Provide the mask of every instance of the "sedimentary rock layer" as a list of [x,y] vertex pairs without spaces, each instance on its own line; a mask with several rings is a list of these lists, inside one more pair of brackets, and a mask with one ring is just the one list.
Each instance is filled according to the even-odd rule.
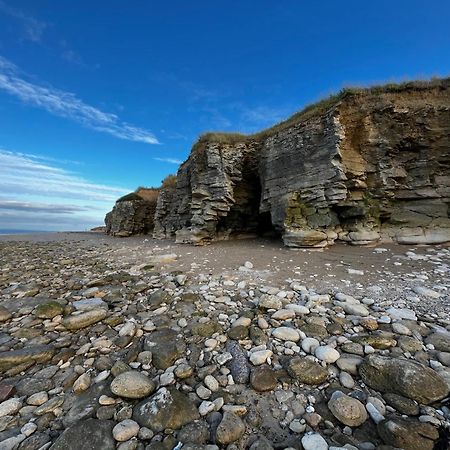
[[155,189],[145,189],[141,188],[134,193],[129,194],[119,199],[116,203],[112,211],[105,216],[106,232],[111,235],[124,237],[137,234],[147,234],[152,232],[157,198],[159,190]]
[[270,231],[281,234],[286,246],[325,246],[339,239],[354,244],[370,244],[385,236],[400,243],[440,243],[450,241],[450,79],[354,91],[347,91],[333,99],[297,115],[272,129],[252,136],[217,134],[204,135],[194,146],[188,159],[178,170],[176,189],[162,190],[155,213],[155,237],[176,237],[177,242],[202,243],[244,234]]

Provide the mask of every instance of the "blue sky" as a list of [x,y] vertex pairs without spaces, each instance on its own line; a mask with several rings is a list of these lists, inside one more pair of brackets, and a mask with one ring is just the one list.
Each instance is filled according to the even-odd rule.
[[140,185],[155,186],[168,174],[176,171],[179,162],[185,159],[199,134],[213,130],[252,132],[268,126],[287,117],[304,106],[348,85],[360,85],[450,75],[450,2],[445,0],[317,1],[188,1],[182,0],[161,2],[137,0],[126,4],[118,0],[77,1],[29,0],[0,0],[0,228],[66,230],[85,229],[102,223],[104,213],[112,207],[116,198]]

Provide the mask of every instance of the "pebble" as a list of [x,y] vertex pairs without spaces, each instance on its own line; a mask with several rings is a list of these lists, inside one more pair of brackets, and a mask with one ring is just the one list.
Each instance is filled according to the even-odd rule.
[[[175,266],[166,268],[137,265],[134,252],[120,253],[125,247],[117,240],[120,252],[113,248],[105,265],[95,244],[88,250],[78,243],[72,251],[63,243],[29,244],[40,249],[39,258],[48,262],[38,265],[26,255],[28,243],[21,243],[14,266],[8,262],[16,244],[10,246],[0,273],[0,298],[8,307],[0,307],[0,372],[3,380],[0,384],[0,448],[47,449],[65,433],[82,423],[75,440],[77,446],[88,429],[93,440],[98,430],[108,449],[139,450],[146,448],[201,448],[208,450],[247,448],[273,450],[273,442],[281,443],[286,432],[307,450],[329,449],[325,439],[353,442],[340,448],[374,450],[374,441],[382,445],[387,423],[414,424],[405,435],[415,434],[420,445],[450,417],[450,410],[445,404],[450,378],[450,325],[444,297],[449,291],[449,249],[428,247],[416,251],[424,265],[415,262],[414,269],[399,276],[389,266],[370,271],[377,284],[368,284],[364,278],[353,280],[323,277],[324,288],[314,280],[310,289],[294,278],[304,270],[300,266],[279,286],[265,286],[260,273],[246,265],[220,274],[209,273],[208,258],[196,268],[206,267],[204,273],[181,274]],[[264,418],[269,412],[274,421],[269,440],[252,433],[265,428]],[[414,370],[418,377],[393,377],[385,367],[389,363],[396,374]],[[156,252],[170,253],[170,244],[165,244]],[[403,270],[407,268],[407,258],[398,255]],[[346,286],[346,291],[333,295],[338,286]],[[69,261],[63,265],[54,252]],[[20,284],[26,280],[29,285],[21,291]],[[428,382],[419,383],[422,372]],[[393,280],[388,287],[381,279]],[[282,265],[283,251],[276,262]],[[418,436],[420,426],[427,433]],[[19,296],[26,291],[30,298]]]
[[251,363],[256,366],[256,365],[260,365],[266,363],[267,359],[271,357],[273,353],[271,350],[262,350],[260,351],[256,351],[251,353],[249,358]]
[[115,440],[121,442],[127,441],[132,438],[138,435],[139,429],[139,424],[133,420],[129,419],[125,419],[114,426],[112,433]]
[[0,404],[0,417],[2,417],[15,414],[18,412],[22,405],[22,401],[18,398],[12,398],[10,399],[5,401],[1,403]]
[[304,450],[328,450],[329,447],[326,441],[320,434],[314,433],[312,434],[307,434],[302,437],[301,442]]
[[329,346],[320,346],[315,349],[315,356],[320,360],[327,363],[333,363],[337,361],[340,357],[340,353],[335,349]]
[[300,340],[300,335],[298,331],[292,328],[286,327],[278,327],[280,328],[275,328],[272,333],[272,337],[285,341],[289,341],[296,342]]
[[74,383],[73,387],[74,393],[79,394],[89,388],[91,381],[89,374],[85,373],[81,375],[80,375]]
[[320,342],[316,339],[314,338],[308,337],[304,339],[303,339],[301,343],[301,348],[307,353],[313,354],[315,352],[316,348],[320,346]]
[[219,384],[217,380],[211,375],[207,375],[204,380],[204,383],[205,385],[210,391],[215,392],[219,390]]
[[120,397],[135,399],[146,397],[154,391],[156,387],[153,381],[145,375],[137,371],[127,371],[118,375],[111,384],[111,392]]
[[35,406],[39,406],[43,404],[48,401],[49,397],[47,392],[45,391],[40,391],[28,397],[26,401],[29,405]]

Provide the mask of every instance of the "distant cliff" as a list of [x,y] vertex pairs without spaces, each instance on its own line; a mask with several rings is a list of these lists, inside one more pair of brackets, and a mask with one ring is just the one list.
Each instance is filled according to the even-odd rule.
[[112,211],[107,214],[105,218],[106,230],[107,233],[115,236],[125,237],[137,234],[147,234],[153,232],[154,222],[154,218],[159,190],[151,188],[138,188],[136,191],[118,199]]
[[287,246],[324,246],[340,240],[355,244],[376,243],[382,235],[401,243],[439,243],[450,241],[450,79],[416,82],[365,89],[345,90],[340,94],[310,107],[272,128],[251,136],[231,134],[206,134],[195,144],[188,159],[178,170],[176,184],[162,189],[158,199],[154,222],[154,236],[160,238],[176,238],[177,242],[201,244],[235,236],[268,233],[279,234]]

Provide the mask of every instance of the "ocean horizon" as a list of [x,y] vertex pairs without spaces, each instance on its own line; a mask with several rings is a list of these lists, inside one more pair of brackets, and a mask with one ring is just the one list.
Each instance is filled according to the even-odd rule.
[[49,233],[56,232],[58,231],[38,230],[28,230],[8,229],[0,229],[0,235],[6,235],[15,234],[13,235],[20,234],[28,234],[45,233]]

